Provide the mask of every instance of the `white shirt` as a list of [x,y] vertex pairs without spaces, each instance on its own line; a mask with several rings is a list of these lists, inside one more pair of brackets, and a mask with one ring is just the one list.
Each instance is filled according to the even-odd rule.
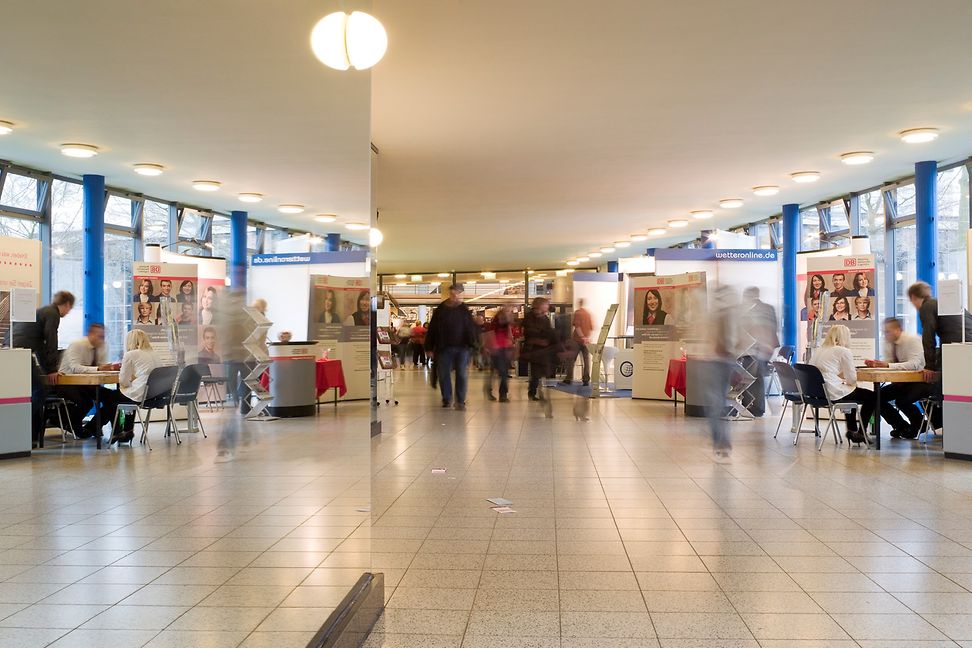
[[106,344],[96,349],[86,337],[73,341],[64,351],[59,368],[60,373],[66,374],[89,373],[98,372],[98,366],[108,364]]
[[904,370],[924,370],[925,362],[924,351],[921,338],[917,335],[906,332],[902,332],[897,342],[889,345],[885,341],[884,350],[884,356],[891,369]]
[[831,400],[835,401],[849,394],[856,388],[857,378],[853,355],[849,348],[837,346],[822,346],[814,351],[810,364],[818,368],[823,376],[826,391]]
[[136,349],[125,352],[121,365],[119,377],[119,387],[121,392],[132,401],[141,402],[143,398],[149,374],[160,364],[156,355],[153,351]]

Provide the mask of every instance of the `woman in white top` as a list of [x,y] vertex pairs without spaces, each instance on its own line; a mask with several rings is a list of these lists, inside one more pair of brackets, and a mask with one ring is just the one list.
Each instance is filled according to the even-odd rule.
[[[862,405],[874,400],[873,392],[857,387],[857,375],[853,355],[849,348],[850,332],[847,326],[840,324],[831,326],[821,347],[814,351],[810,364],[818,368],[822,375],[828,397],[834,402],[854,402]],[[848,441],[859,443],[864,441],[863,433],[858,431],[856,415],[846,417]]]
[[[145,394],[149,375],[159,364],[158,359],[153,350],[147,334],[142,329],[134,329],[127,334],[125,350],[119,373],[119,403],[137,404],[141,403]],[[126,441],[133,437],[134,417],[126,420],[125,429],[113,431],[110,443],[116,441]]]

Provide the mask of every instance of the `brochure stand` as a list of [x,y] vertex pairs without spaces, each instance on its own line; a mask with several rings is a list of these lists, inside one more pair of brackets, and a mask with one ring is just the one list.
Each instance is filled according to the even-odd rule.
[[[609,307],[602,323],[601,329],[595,347],[591,370],[592,384],[591,399],[599,398],[601,391],[601,366],[603,359],[605,345],[618,309],[620,304],[615,303]],[[607,381],[605,376],[605,391],[608,392]]]
[[256,365],[243,381],[250,391],[246,398],[251,401],[255,397],[257,402],[246,416],[247,419],[273,420],[277,417],[270,417],[265,411],[273,396],[261,384],[260,379],[270,365],[270,357],[266,347],[267,332],[273,324],[260,311],[251,307],[243,307],[244,311],[254,323],[254,327],[249,336],[244,339],[243,346],[250,354],[248,362],[255,361]]

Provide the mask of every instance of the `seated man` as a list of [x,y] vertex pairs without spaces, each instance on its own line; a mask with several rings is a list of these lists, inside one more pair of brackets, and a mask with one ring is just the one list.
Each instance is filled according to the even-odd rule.
[[[102,432],[95,429],[95,417],[82,427],[83,418],[92,408],[96,400],[100,403],[101,425],[111,423],[118,401],[117,392],[100,386],[61,385],[56,388],[59,395],[75,403],[75,407],[71,409],[71,423],[77,436],[83,439]],[[59,374],[70,374],[89,373],[117,369],[117,366],[107,362],[107,349],[105,343],[105,330],[103,325],[95,323],[89,326],[87,336],[71,343],[63,353],[59,370]]]
[[[923,414],[915,403],[927,395],[928,385],[924,383],[895,383],[881,387],[882,411],[882,418],[892,426],[891,436],[895,438],[916,438]],[[887,368],[905,371],[921,370],[925,368],[925,354],[921,338],[903,330],[903,324],[900,319],[891,317],[884,320],[883,331],[885,346],[883,354],[886,360],[865,360],[867,367]],[[861,414],[867,422],[873,413],[873,402],[863,403]]]

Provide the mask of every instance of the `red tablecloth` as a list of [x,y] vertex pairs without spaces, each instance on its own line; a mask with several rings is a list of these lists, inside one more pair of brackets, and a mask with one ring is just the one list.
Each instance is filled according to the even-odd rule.
[[[339,396],[343,397],[347,393],[347,389],[341,360],[328,359],[330,360],[316,360],[316,396],[318,398],[330,389],[338,389]],[[269,372],[265,371],[260,380],[261,384],[264,389],[269,389]]]
[[686,359],[682,358],[676,358],[670,360],[665,386],[665,392],[667,396],[672,397],[674,392],[681,394],[685,399],[686,389]]

